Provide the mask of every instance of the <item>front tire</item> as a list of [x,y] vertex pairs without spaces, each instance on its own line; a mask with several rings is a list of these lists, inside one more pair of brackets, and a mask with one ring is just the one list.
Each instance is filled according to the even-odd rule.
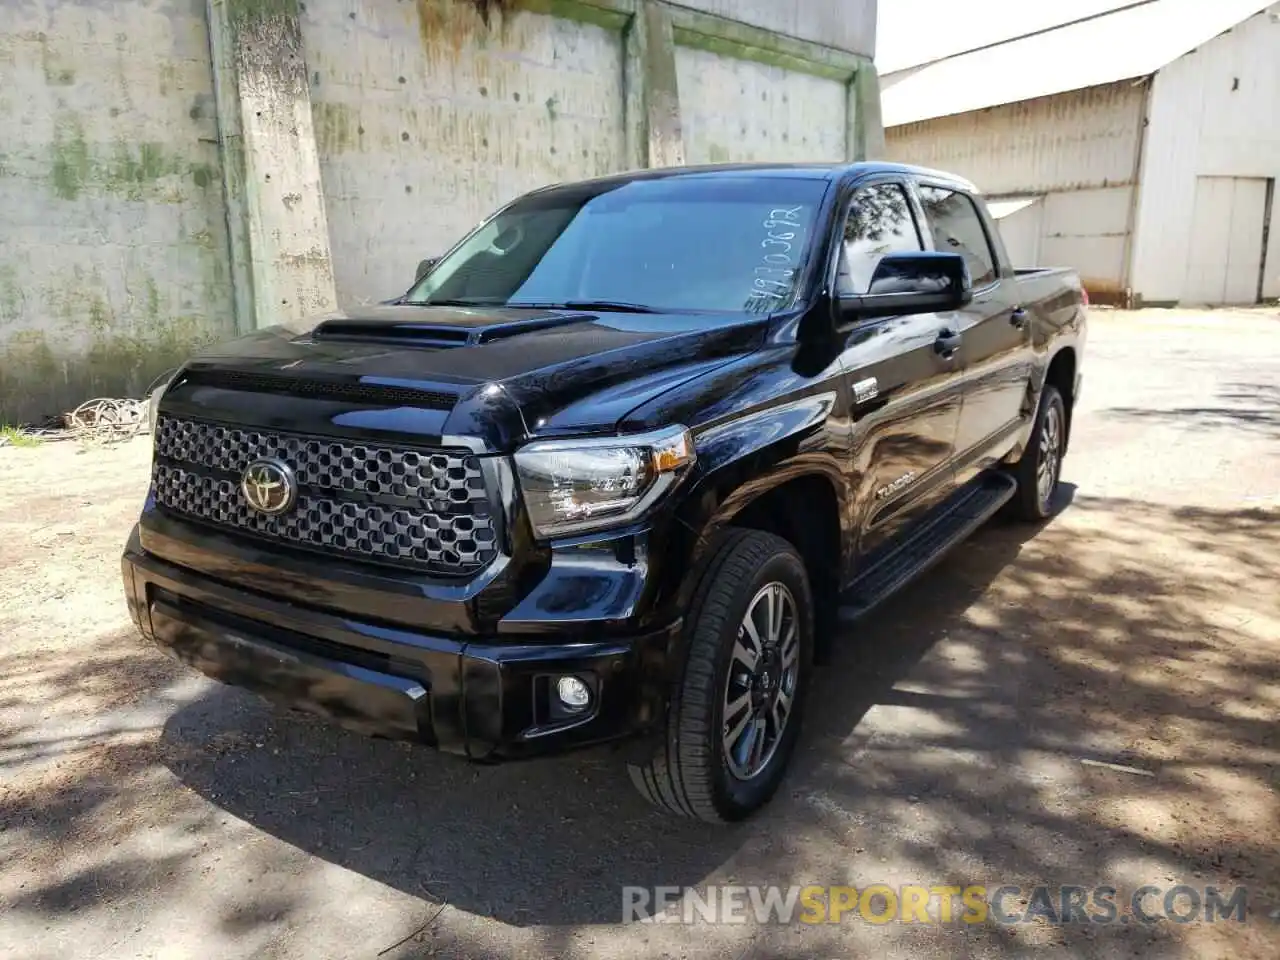
[[1014,515],[1019,519],[1029,522],[1040,522],[1051,516],[1054,498],[1060,477],[1062,461],[1065,450],[1067,421],[1064,402],[1056,387],[1047,383],[1043,388],[1030,442],[1012,471],[1018,484],[1017,494],[1011,502]]
[[712,822],[740,821],[767,803],[780,785],[796,745],[809,686],[813,644],[813,604],[808,578],[801,558],[792,545],[778,536],[758,531],[732,531],[716,548],[699,583],[685,624],[687,661],[670,698],[664,742],[647,763],[628,766],[633,783],[650,802],[671,812]]

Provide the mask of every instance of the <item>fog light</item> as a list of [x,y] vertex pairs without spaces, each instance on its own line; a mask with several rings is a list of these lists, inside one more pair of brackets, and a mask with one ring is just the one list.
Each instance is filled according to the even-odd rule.
[[557,694],[561,703],[566,710],[572,712],[579,712],[589,707],[591,695],[587,684],[577,677],[571,676],[561,676],[557,683]]

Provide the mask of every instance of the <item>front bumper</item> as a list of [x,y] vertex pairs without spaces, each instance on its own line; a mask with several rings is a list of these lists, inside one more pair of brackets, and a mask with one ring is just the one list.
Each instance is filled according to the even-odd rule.
[[[680,625],[632,638],[567,643],[551,637],[462,640],[359,621],[259,595],[162,560],[142,550],[135,531],[121,561],[129,609],[140,631],[164,650],[216,680],[250,690],[276,703],[316,714],[364,734],[421,743],[477,761],[495,761],[563,751],[650,731],[659,722],[665,688],[663,664]],[[591,705],[579,715],[567,714],[555,699],[555,680],[567,674],[580,677],[594,690]]]

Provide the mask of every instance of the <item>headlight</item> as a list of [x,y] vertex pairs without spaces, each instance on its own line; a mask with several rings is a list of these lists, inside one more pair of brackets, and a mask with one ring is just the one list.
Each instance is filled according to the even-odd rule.
[[164,391],[164,384],[155,390],[150,396],[148,404],[148,428],[153,437],[155,432],[158,413],[158,408],[160,400]]
[[163,395],[169,386],[177,376],[178,370],[174,370],[160,378],[148,396],[148,429],[154,441],[159,404]]
[[692,438],[686,429],[678,426],[647,434],[582,440],[535,441],[516,452],[514,460],[524,500],[535,534],[541,538],[570,535],[625,524],[638,519],[687,472],[696,459]]

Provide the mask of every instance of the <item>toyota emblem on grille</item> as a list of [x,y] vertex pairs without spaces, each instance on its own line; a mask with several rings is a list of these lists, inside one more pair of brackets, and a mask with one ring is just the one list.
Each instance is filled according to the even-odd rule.
[[253,462],[244,471],[241,482],[241,490],[249,507],[261,513],[273,515],[284,513],[294,505],[297,495],[297,485],[292,470],[285,464],[277,460],[266,459]]

